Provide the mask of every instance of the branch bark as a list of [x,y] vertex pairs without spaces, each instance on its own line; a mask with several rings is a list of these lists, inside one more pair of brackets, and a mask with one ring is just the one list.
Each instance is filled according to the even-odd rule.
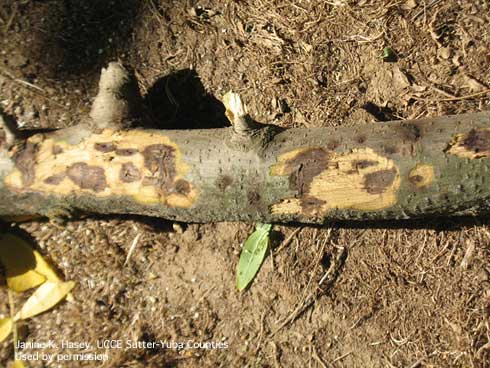
[[233,127],[220,129],[168,131],[162,130],[122,130],[120,124],[95,125],[85,124],[46,134],[37,134],[10,146],[0,132],[0,216],[49,215],[68,212],[138,214],[191,222],[240,221],[323,223],[333,219],[399,219],[488,213],[490,209],[490,113],[486,112],[409,121],[401,121],[340,128],[287,129],[247,122],[245,108],[233,97],[226,104]]
[[107,68],[102,69],[99,85],[99,91],[93,103],[90,114],[92,128],[104,129],[106,128],[119,129],[128,128],[132,125],[133,121],[138,119],[139,115],[138,111],[141,104],[141,98],[135,78],[130,72],[119,63],[111,62]]

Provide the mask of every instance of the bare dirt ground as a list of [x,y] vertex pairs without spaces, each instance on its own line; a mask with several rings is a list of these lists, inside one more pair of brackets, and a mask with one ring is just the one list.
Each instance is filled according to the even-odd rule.
[[[271,251],[250,290],[240,294],[234,290],[235,270],[242,241],[252,232],[253,225],[237,223],[183,224],[179,227],[161,220],[131,217],[83,218],[60,225],[39,221],[17,225],[34,238],[40,250],[66,278],[77,281],[73,302],[66,302],[20,327],[21,338],[32,340],[96,341],[103,338],[148,341],[204,341],[227,342],[228,349],[110,349],[108,367],[490,367],[490,231],[485,218],[388,223],[334,224],[324,227],[276,226]],[[219,99],[230,88],[240,93],[254,118],[286,127],[379,124],[391,119],[406,119],[490,109],[490,5],[488,1],[393,0],[325,1],[297,0],[194,1],[134,0],[0,1],[0,105],[24,128],[53,128],[73,125],[85,116],[96,91],[100,68],[117,58],[133,68],[148,107],[160,128],[201,128],[227,125]],[[0,365],[8,365],[13,355],[12,343],[0,344]],[[0,314],[9,314],[5,288],[0,286]],[[59,366],[102,366],[92,362],[70,362]],[[139,242],[128,263],[124,264],[135,236]],[[380,55],[387,46],[394,52],[388,59]],[[300,227],[285,247],[279,245]],[[327,281],[318,285],[327,272]]]

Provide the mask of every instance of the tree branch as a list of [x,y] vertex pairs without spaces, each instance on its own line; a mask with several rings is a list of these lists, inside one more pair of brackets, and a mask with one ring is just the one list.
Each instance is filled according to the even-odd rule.
[[[9,147],[13,145],[16,141],[16,140],[20,139],[20,135],[16,127],[14,122],[10,119],[0,110],[0,129],[2,129],[4,134],[4,138],[6,146]],[[1,136],[0,138],[0,147],[1,145]]]
[[121,129],[132,116],[134,89],[128,87],[129,79],[120,65],[111,64],[101,77],[100,90],[91,115],[96,129],[81,125],[45,134],[35,134],[5,150],[0,149],[0,216],[41,215],[79,211],[102,214],[117,213],[140,214],[190,222],[238,221],[257,222],[287,222],[322,223],[334,219],[376,220],[483,214],[490,212],[490,114],[486,112],[408,121],[397,121],[349,127],[280,130],[252,122],[238,95],[229,93],[224,101],[233,128],[198,130],[163,130]]

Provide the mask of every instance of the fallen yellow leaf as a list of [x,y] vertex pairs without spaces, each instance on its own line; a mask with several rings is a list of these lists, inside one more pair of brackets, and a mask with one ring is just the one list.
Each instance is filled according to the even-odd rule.
[[13,368],[25,368],[25,366],[22,361],[18,360],[15,360],[13,364]]
[[41,284],[46,280],[45,276],[35,271],[37,261],[33,249],[22,239],[11,234],[4,234],[0,239],[0,261],[3,265],[5,267],[8,287],[13,290],[19,292],[35,287]]
[[13,325],[11,318],[2,318],[4,319],[0,319],[0,342],[1,342],[7,338],[12,331]]
[[73,281],[64,282],[46,281],[46,282],[36,289],[36,290],[29,298],[15,317],[15,320],[22,319],[27,319],[44,312],[51,308],[67,296],[67,294],[71,291],[75,284]]
[[61,280],[56,273],[51,265],[44,260],[44,259],[38,251],[34,250],[34,254],[36,262],[36,266],[35,271],[40,274],[44,276],[45,276],[48,281],[61,281]]
[[6,270],[7,282],[8,287],[17,292],[21,292],[37,286],[47,280],[52,281],[60,281],[60,279],[52,267],[44,259],[39,252],[34,249],[23,239],[12,234],[5,234],[0,240],[0,261],[4,266]]
[[29,270],[22,274],[17,276],[7,276],[7,284],[8,288],[17,292],[21,292],[30,289],[39,285],[46,281],[46,277],[32,270]]

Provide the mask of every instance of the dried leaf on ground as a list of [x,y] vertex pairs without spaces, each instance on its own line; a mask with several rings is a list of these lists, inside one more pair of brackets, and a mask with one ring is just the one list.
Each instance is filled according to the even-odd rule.
[[37,286],[46,281],[46,276],[36,270],[39,260],[43,262],[39,268],[44,270],[46,265],[39,253],[32,248],[26,241],[12,234],[4,234],[0,239],[0,261],[5,268],[7,281],[7,286],[14,291],[21,292]]
[[2,318],[4,319],[0,319],[0,342],[1,342],[7,338],[10,334],[12,332],[13,324],[11,318]]
[[25,303],[20,311],[16,316],[15,319],[27,319],[44,312],[48,310],[64,299],[73,288],[75,284],[73,281],[65,282],[59,282],[47,281],[37,289]]
[[23,362],[19,360],[15,360],[13,364],[13,368],[25,368],[25,366]]

